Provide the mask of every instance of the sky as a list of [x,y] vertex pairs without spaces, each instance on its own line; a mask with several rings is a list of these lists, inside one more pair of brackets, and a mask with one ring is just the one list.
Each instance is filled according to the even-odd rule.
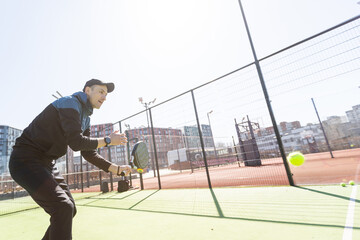
[[[145,101],[150,101],[156,98],[156,104],[189,90],[254,61],[253,60],[237,0],[106,0],[31,0],[0,0],[0,71],[1,75],[0,114],[0,125],[8,125],[22,130],[49,104],[56,99],[52,96],[57,91],[64,95],[69,95],[82,89],[86,81],[93,78],[115,83],[115,91],[109,94],[101,109],[95,111],[92,117],[92,124],[112,123],[143,110],[143,106],[137,99],[142,96]],[[360,11],[360,4],[355,0],[242,0],[258,59],[358,15]],[[360,86],[360,80],[353,84]]]

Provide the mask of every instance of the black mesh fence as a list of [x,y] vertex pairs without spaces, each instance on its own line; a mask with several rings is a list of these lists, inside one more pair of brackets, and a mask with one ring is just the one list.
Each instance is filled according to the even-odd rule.
[[[144,102],[145,110],[114,123],[95,125],[91,127],[91,137],[104,137],[117,130],[127,133],[128,146],[114,146],[98,149],[98,153],[110,161],[120,165],[128,164],[131,159],[130,153],[135,143],[139,141],[145,142],[148,148],[150,161],[141,176],[144,189],[174,188],[194,188],[289,185],[293,181],[297,184],[331,184],[346,180],[354,180],[359,182],[360,116],[359,88],[360,50],[360,21],[358,16],[348,21],[259,60],[260,66],[266,86],[261,85],[259,78],[259,69],[252,63],[156,105]],[[68,154],[58,161],[57,166],[73,191],[97,191],[116,190],[118,181],[123,178],[102,171],[87,162],[69,149]],[[3,198],[13,198],[20,194],[21,188],[12,181],[10,176],[5,174],[0,185]],[[294,151],[299,151],[305,155],[305,164],[299,167],[290,165],[290,175],[286,170],[287,160],[285,156]],[[135,171],[128,178],[133,188],[141,188],[140,174]],[[5,171],[9,155],[1,156]],[[268,100],[270,104],[276,121],[276,126],[271,118]],[[269,100],[265,97],[264,86],[269,95]],[[280,131],[277,137],[275,126]]]

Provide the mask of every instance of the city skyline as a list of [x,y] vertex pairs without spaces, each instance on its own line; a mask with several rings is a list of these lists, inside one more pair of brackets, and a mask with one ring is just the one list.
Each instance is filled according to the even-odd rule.
[[[360,147],[359,139],[360,133],[360,104],[351,107],[353,109],[346,112],[346,119],[342,116],[330,116],[323,120],[324,131],[320,123],[301,125],[300,121],[278,123],[284,148],[286,152],[299,151],[306,153],[310,153]],[[195,125],[191,126],[184,126],[180,129],[158,127],[154,127],[157,154],[159,163],[163,167],[168,166],[168,152],[178,149],[196,150],[201,152],[201,146],[199,138],[198,127]],[[257,123],[257,129],[251,130],[245,127],[238,135],[236,146],[249,145],[248,141],[254,137],[256,149],[258,149],[260,158],[275,157],[279,157],[279,151],[275,135],[273,126],[267,126],[261,127]],[[16,137],[20,136],[22,130],[16,129],[9,126],[0,125],[0,174],[7,173],[7,163]],[[210,125],[201,124],[202,134],[204,142],[205,151],[211,156],[218,156],[218,152],[226,151],[228,155],[234,154],[227,149],[233,147],[232,143],[223,143],[219,141],[216,142],[212,133],[213,130]],[[106,159],[110,159],[109,153],[111,150],[111,161],[121,164],[127,164],[127,152],[125,146],[113,146],[110,148],[102,148],[97,151]],[[154,158],[153,142],[147,140],[148,133],[147,131],[151,129],[144,126],[140,126],[127,129],[130,140],[130,145],[134,144],[135,139],[146,142],[153,158]],[[114,125],[110,123],[106,123],[91,126],[92,131],[91,137],[102,137],[114,130]],[[69,171],[73,172],[76,164],[76,159],[80,157],[79,152],[75,152],[68,150]],[[65,171],[65,159],[64,155],[57,163],[60,170]],[[326,144],[325,133],[331,144]],[[246,125],[251,120],[249,119],[241,123]],[[94,170],[94,165],[89,168]]]
[[[112,125],[116,125],[116,123],[110,123],[106,123],[92,124],[91,127],[91,137],[96,137],[100,136],[98,131],[97,130],[97,126],[106,126],[101,128],[100,133],[104,133],[107,128],[106,133],[110,134],[109,128],[110,129],[114,129]],[[345,113],[344,111],[344,115],[333,115],[325,116],[326,119],[320,120],[323,122],[329,120],[329,118],[334,117],[340,117],[344,118],[345,117],[348,122],[352,122],[349,119],[348,114],[350,115],[351,114],[352,115],[354,111],[358,110],[360,107],[360,102],[359,104],[351,106]],[[286,123],[297,122],[297,120],[300,124],[300,126],[305,126],[309,124],[316,124],[320,122],[316,121],[318,122],[312,122],[302,123],[298,120],[295,119],[294,121],[282,121],[277,123],[279,127],[281,127],[281,123]],[[142,129],[146,129],[148,128],[143,125],[139,125],[141,126],[130,128],[129,129],[131,130]],[[22,131],[24,129],[19,129],[12,126],[11,125],[1,124],[0,126],[7,126],[13,129]],[[158,126],[157,126],[153,128],[156,128],[173,129],[172,127]],[[265,128],[272,127],[272,125],[267,125],[269,126],[261,126],[261,128]],[[258,125],[261,122],[257,122]],[[207,125],[205,124],[200,124],[203,125]],[[185,127],[187,126],[182,126]]]

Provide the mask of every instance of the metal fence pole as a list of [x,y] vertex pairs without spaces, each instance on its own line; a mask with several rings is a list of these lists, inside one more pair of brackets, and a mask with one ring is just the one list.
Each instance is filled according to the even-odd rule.
[[69,153],[68,150],[69,150],[67,147],[66,158],[66,182],[68,185],[69,181],[69,155],[68,157]]
[[83,168],[82,159],[82,155],[80,155],[80,172],[81,176],[80,174],[81,184],[81,192],[84,192],[83,183]]
[[321,121],[319,115],[314,101],[313,98],[311,98],[316,114],[321,128],[325,139],[327,144],[327,146],[331,156],[331,158],[334,158],[331,147],[330,146],[327,136],[325,132]]
[[12,181],[11,184],[11,188],[12,190],[11,189],[12,193],[12,199],[15,199],[15,181]]
[[[111,146],[106,147],[108,148],[108,157],[110,162],[112,162],[111,155]],[[111,171],[110,173],[110,177],[111,191],[113,191],[113,176]]]
[[[151,163],[152,165],[154,177],[156,177],[155,167],[154,158],[152,152],[153,152],[152,149],[152,145],[150,144],[149,143],[150,149]],[[146,108],[147,124],[148,129],[147,127],[147,130],[149,136],[150,134],[149,120],[148,111],[150,110],[146,104]]]
[[74,187],[75,189],[79,189],[79,182],[78,178],[79,180],[78,173],[78,166],[74,164],[74,175],[73,173],[74,181]]
[[[153,143],[154,149],[155,161],[156,167],[158,178],[158,184],[160,190],[161,188],[161,182],[159,170],[158,160],[156,144],[155,138],[155,134],[153,125],[153,121],[152,117],[151,108],[149,108],[148,111],[149,111],[150,121],[152,133]],[[154,170],[155,172],[155,169]]]
[[246,18],[245,15],[241,2],[241,0],[238,0],[243,19],[252,51],[257,71],[262,88],[263,92],[271,119],[276,137],[278,142],[279,148],[283,161],[287,175],[289,183],[289,185],[294,186],[294,183],[288,162],[286,156],[281,138],[280,133],[278,129],[274,114],[272,108],[269,96],[267,90],[265,82],[263,76],[259,61],[257,57],[255,49],[252,40],[249,28],[247,24]]
[[239,168],[240,166],[240,162],[238,154],[237,149],[234,138],[234,136],[232,136],[233,143],[234,147],[234,151],[235,151],[238,164]]
[[88,189],[90,186],[90,177],[89,168],[89,164],[90,163],[86,162],[86,170],[87,174],[86,172],[87,184]]
[[196,106],[195,98],[193,90],[191,90],[192,97],[194,108],[194,110],[196,118],[199,135],[201,147],[202,149],[203,157],[205,165],[207,177],[208,183],[209,188],[212,189],[212,188],[208,166],[206,157],[206,153],[205,149],[202,135],[201,126],[199,121],[198,114]]
[[[102,191],[102,171],[103,170],[99,169],[99,177],[100,191]],[[100,148],[98,148],[97,151],[100,156]]]

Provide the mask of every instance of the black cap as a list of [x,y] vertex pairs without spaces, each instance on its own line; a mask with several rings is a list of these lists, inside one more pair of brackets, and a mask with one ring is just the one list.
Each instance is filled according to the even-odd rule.
[[107,92],[109,93],[113,91],[115,87],[114,83],[105,83],[100,80],[96,79],[92,79],[88,81],[87,81],[83,89],[83,92],[85,92],[85,88],[88,87],[90,87],[94,85],[106,85],[107,87]]

